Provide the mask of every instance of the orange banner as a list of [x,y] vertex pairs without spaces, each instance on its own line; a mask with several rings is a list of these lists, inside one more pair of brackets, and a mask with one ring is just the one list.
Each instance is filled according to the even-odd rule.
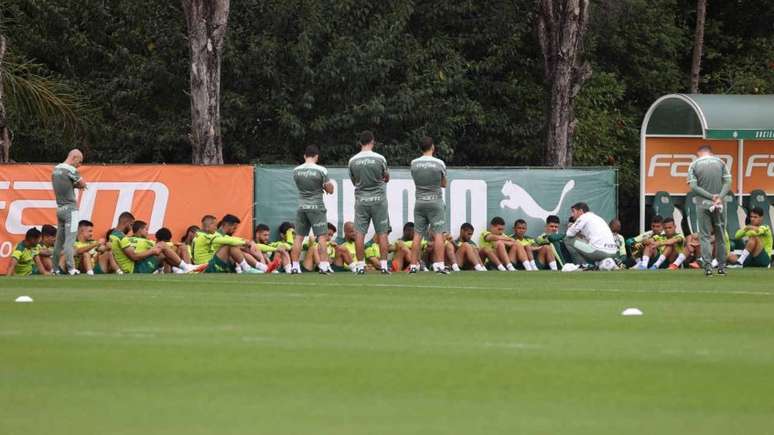
[[[688,192],[687,176],[689,165],[696,157],[696,150],[702,144],[710,143],[715,154],[725,161],[732,175],[732,192],[738,193],[738,143],[734,141],[706,140],[699,138],[684,138],[652,137],[646,139],[644,164],[645,195],[652,195],[659,191],[665,191],[675,195],[681,195]],[[743,169],[743,193],[748,194],[753,190],[760,189],[774,195],[774,141],[745,141],[742,159]]]
[[[95,234],[101,237],[111,228],[115,226],[120,212],[131,211],[137,219],[148,222],[150,234],[154,234],[160,227],[168,227],[172,232],[174,240],[178,240],[189,225],[199,225],[202,215],[211,214],[219,217],[227,213],[237,215],[242,221],[237,235],[249,239],[252,231],[254,170],[252,166],[137,165],[106,165],[102,166],[84,166],[79,169],[89,188],[78,194],[79,218],[92,221],[95,225]],[[36,165],[0,165],[0,275],[5,273],[11,252],[30,227],[46,224],[56,225],[56,205],[51,184],[51,173],[54,165]]]

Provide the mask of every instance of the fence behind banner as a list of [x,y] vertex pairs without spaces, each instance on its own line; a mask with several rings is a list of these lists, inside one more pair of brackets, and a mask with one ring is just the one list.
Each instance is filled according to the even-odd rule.
[[[80,219],[91,220],[95,225],[95,236],[103,237],[107,230],[115,226],[119,214],[130,210],[136,218],[148,222],[151,235],[163,226],[169,228],[178,241],[187,227],[199,223],[203,215],[211,214],[219,217],[228,212],[237,216],[244,222],[237,232],[239,236],[250,237],[253,218],[253,183],[254,170],[252,166],[139,165],[106,165],[102,166],[83,166],[80,170],[89,188],[79,195]],[[11,252],[30,227],[56,223],[54,195],[51,184],[52,165],[42,164],[26,165],[0,165],[0,274],[5,274]]]
[[[566,223],[571,204],[581,201],[588,203],[591,210],[608,220],[617,215],[617,171],[610,168],[582,168],[561,170],[544,168],[449,168],[448,173],[449,185],[444,191],[447,213],[447,222],[452,234],[457,237],[461,223],[468,222],[474,226],[476,239],[492,217],[501,216],[506,220],[509,230],[515,220],[521,218],[528,222],[528,233],[533,236],[542,233],[547,215],[556,214]],[[291,175],[292,168],[287,166],[257,166],[255,170],[255,222],[269,224],[274,234],[281,221],[293,221],[297,204],[297,191]],[[390,222],[393,229],[391,240],[401,236],[403,224],[413,220],[414,186],[408,168],[390,168],[391,179],[387,186]],[[329,221],[336,225],[341,236],[343,223],[354,219],[354,188],[344,167],[329,168],[329,175],[335,185],[334,195],[324,195]]]

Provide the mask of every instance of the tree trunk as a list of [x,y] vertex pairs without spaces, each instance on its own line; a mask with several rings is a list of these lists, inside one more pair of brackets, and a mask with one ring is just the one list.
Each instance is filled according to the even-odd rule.
[[574,115],[574,101],[584,83],[591,75],[590,65],[583,60],[583,41],[588,25],[588,12],[589,0],[538,0],[538,37],[544,59],[544,75],[546,91],[545,123],[546,139],[544,161],[547,166],[558,167],[567,167],[572,165],[572,138],[577,122]]
[[11,144],[10,133],[7,124],[7,116],[5,108],[2,69],[2,64],[6,50],[6,38],[0,33],[0,163],[8,163],[10,160],[10,148]]
[[196,164],[223,164],[221,129],[220,124],[220,94],[221,62],[224,38],[226,33],[230,4],[230,0],[182,0],[188,31],[188,37],[191,54],[190,86],[192,126],[190,137],[192,148],[192,161]]
[[701,63],[703,48],[704,32],[706,13],[707,0],[697,0],[695,36],[691,68],[690,85],[690,93],[694,94],[699,92],[699,87]]

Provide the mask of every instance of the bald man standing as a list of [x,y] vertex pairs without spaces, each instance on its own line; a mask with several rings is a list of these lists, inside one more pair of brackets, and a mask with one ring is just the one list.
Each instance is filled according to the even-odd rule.
[[77,169],[81,165],[83,158],[81,151],[74,149],[69,152],[66,160],[55,167],[52,174],[52,183],[56,198],[57,208],[57,233],[53,256],[54,270],[60,270],[60,255],[64,249],[66,271],[71,275],[77,275],[79,272],[74,263],[74,247],[79,219],[75,193],[75,189],[86,189],[86,184]]

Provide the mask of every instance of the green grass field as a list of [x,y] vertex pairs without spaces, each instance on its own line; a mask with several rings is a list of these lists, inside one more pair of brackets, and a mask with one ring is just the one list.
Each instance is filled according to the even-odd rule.
[[[50,278],[0,278],[0,434],[482,434],[685,434],[772,433],[774,407],[774,272],[731,270],[731,277],[705,279],[699,272],[639,272],[555,274],[468,273],[443,277],[430,274],[356,277],[345,273],[334,276],[158,276]],[[643,309],[644,317],[621,317],[626,306]],[[34,304],[13,303],[18,295],[32,295]]]

